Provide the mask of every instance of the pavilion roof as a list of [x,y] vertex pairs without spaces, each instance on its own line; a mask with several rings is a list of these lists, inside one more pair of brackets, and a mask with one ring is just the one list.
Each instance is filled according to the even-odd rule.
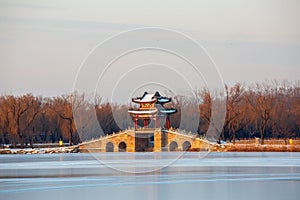
[[177,112],[177,110],[175,109],[167,109],[163,110],[159,110],[160,113],[167,114],[172,114]]
[[137,114],[141,115],[146,114],[156,114],[158,110],[154,109],[156,110],[129,110],[128,112],[131,114]]
[[145,92],[142,97],[133,98],[132,101],[136,103],[151,103],[155,102],[163,104],[171,101],[171,98],[161,96],[158,91],[157,93],[156,91],[153,95],[153,93],[149,93]]

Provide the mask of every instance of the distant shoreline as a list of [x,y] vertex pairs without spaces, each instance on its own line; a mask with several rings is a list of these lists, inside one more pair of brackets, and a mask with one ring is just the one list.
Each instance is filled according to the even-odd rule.
[[22,148],[24,149],[18,148],[14,149],[10,148],[6,148],[0,149],[0,154],[52,154],[69,153],[77,153],[79,152],[77,146],[71,146],[67,147],[63,147],[45,148]]
[[[209,150],[211,152],[300,152],[300,145],[268,145],[246,144],[227,144],[225,145],[216,145],[212,146]],[[32,148],[16,149],[6,148],[0,149],[0,154],[52,154],[71,153],[84,153],[88,151],[84,151],[82,152],[78,149],[78,146],[70,146],[66,147],[46,148]],[[198,152],[200,151],[192,150],[188,152]]]
[[234,144],[230,144],[228,145],[220,145],[217,149],[216,147],[215,151],[226,152],[300,152],[300,145],[265,145],[247,144],[238,144],[232,145]]

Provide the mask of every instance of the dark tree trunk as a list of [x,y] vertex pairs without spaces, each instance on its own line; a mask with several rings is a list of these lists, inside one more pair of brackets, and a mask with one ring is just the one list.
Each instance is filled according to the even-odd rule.
[[233,134],[233,143],[235,146],[236,135],[236,131],[234,130],[232,134]]
[[69,130],[70,134],[69,141],[70,146],[74,145],[73,144],[73,132],[72,127],[73,129],[72,119],[69,119],[69,127],[70,125]]
[[31,138],[30,141],[30,148],[33,148],[33,138]]
[[260,133],[261,131],[260,137],[261,135],[260,140],[262,141],[260,141],[262,146],[263,144],[264,146],[264,135],[265,129],[264,124],[261,128],[261,129]]

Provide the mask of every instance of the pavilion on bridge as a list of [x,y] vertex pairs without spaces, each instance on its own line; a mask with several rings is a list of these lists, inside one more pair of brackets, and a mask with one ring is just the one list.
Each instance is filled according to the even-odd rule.
[[135,130],[142,129],[151,129],[162,128],[169,129],[171,125],[170,120],[170,115],[175,113],[177,109],[169,108],[165,108],[164,104],[171,102],[171,98],[161,96],[158,91],[153,94],[150,94],[146,92],[141,97],[133,98],[131,102],[139,104],[139,108],[135,109],[131,109],[128,111],[132,117],[134,122],[134,126]]

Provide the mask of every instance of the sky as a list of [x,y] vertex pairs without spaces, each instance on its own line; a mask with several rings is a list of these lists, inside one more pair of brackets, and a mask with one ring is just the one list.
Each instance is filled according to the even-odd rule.
[[[27,93],[32,93],[36,95],[55,96],[69,93],[73,90],[84,61],[88,60],[92,50],[102,42],[119,33],[137,28],[156,27],[182,33],[197,41],[209,56],[215,66],[223,82],[232,85],[237,82],[243,82],[247,84],[273,79],[294,81],[299,80],[300,70],[300,28],[299,24],[300,14],[300,0],[229,0],[225,1],[217,0],[189,0],[185,1],[169,0],[164,1],[158,0],[149,1],[137,0],[118,1],[114,0],[67,1],[63,0],[0,0],[0,94],[10,94],[19,95]],[[154,61],[164,62],[159,57],[174,61],[163,53],[158,55],[154,52],[144,52],[143,56],[135,54],[130,61],[126,62],[126,58],[121,62],[116,64],[114,69],[104,75],[107,80],[122,80],[121,85],[116,91],[124,91],[125,86],[134,85],[133,77],[142,77],[147,73],[146,77],[151,81],[151,77],[157,77],[161,80],[181,80],[180,76],[168,76],[168,72],[156,65],[151,68],[138,69],[132,74],[127,77],[117,72],[123,65],[144,64],[133,60],[138,59],[147,63],[151,62],[150,56],[155,57]],[[161,83],[156,78],[154,83],[165,84],[161,89],[166,88],[172,83],[172,89],[179,91],[186,89],[181,87],[181,81],[165,82]],[[100,79],[94,87],[103,89],[108,85],[114,88],[114,82],[102,83]],[[128,43],[124,41],[115,46],[115,51]],[[188,67],[182,64],[180,75],[187,71]],[[131,88],[125,91],[133,96],[136,92]],[[91,81],[86,75],[81,81],[85,83]],[[192,75],[187,73],[184,80],[193,79]],[[186,47],[187,54],[196,53]],[[167,62],[172,67],[176,62]],[[103,51],[108,54],[114,50]],[[137,87],[143,83],[137,82]],[[171,39],[168,46],[171,47]],[[112,90],[106,89],[108,93]]]

